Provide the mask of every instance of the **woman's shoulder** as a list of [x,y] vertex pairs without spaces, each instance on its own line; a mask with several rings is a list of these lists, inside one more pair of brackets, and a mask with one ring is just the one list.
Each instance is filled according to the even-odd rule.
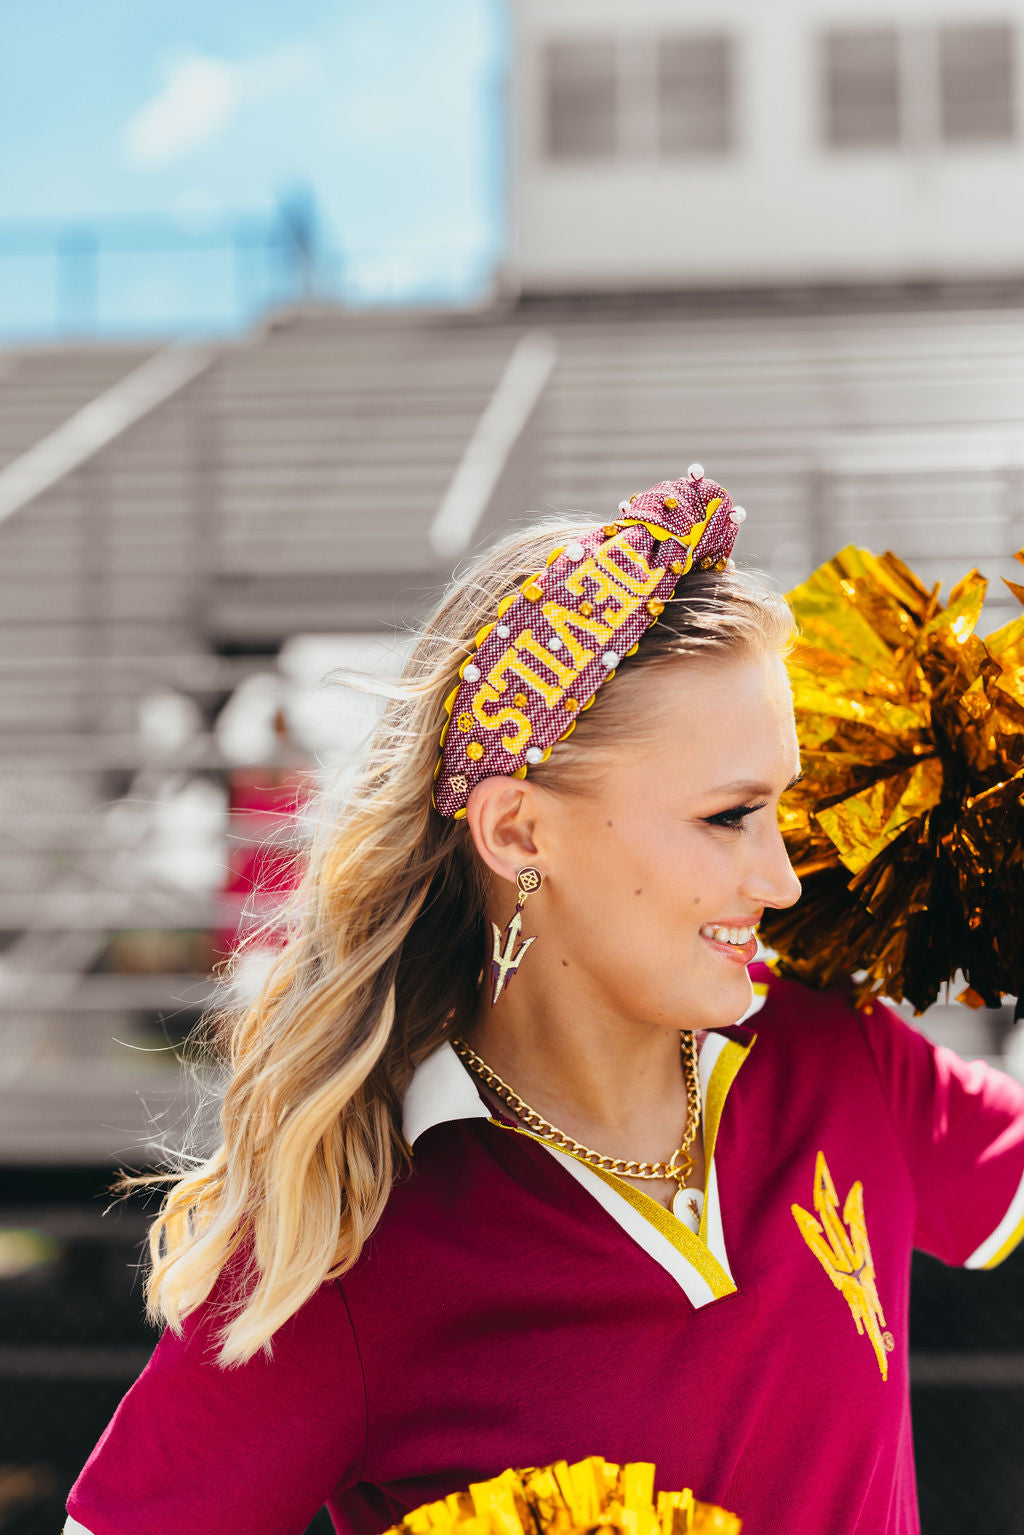
[[750,1019],[750,1026],[765,1046],[783,1049],[788,1055],[796,1052],[818,1054],[827,1049],[834,1063],[836,1051],[845,1046],[861,1055],[871,1052],[871,1040],[877,1032],[903,1031],[912,1027],[893,1007],[877,999],[860,1006],[855,1003],[851,984],[834,984],[825,988],[814,988],[797,979],[782,975],[769,963],[758,962],[749,967],[758,1009]]
[[[243,1367],[253,1376],[266,1367],[279,1368],[284,1361],[306,1375],[331,1370],[337,1359],[351,1347],[351,1325],[342,1288],[336,1279],[324,1277],[297,1305],[293,1296],[281,1307],[282,1317],[267,1345],[248,1357]],[[224,1368],[218,1355],[225,1328],[244,1308],[255,1280],[250,1263],[239,1250],[224,1263],[207,1297],[184,1315],[179,1328],[166,1327],[155,1350],[177,1369]],[[236,1370],[240,1367],[235,1362],[225,1368]]]
[[755,1028],[784,1011],[796,1021],[846,1019],[856,1016],[857,1010],[852,999],[852,986],[837,983],[824,988],[815,988],[798,979],[782,973],[774,961],[757,960],[748,968],[756,997],[762,997],[763,1004],[754,1021]]

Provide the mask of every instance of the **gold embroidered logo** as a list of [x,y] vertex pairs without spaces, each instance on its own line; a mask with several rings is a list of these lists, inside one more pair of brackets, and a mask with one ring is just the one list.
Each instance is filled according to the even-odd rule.
[[875,1284],[875,1272],[865,1220],[863,1185],[859,1180],[853,1184],[846,1198],[840,1220],[838,1196],[823,1152],[819,1150],[816,1160],[812,1203],[819,1219],[795,1203],[791,1207],[793,1216],[806,1243],[849,1305],[858,1333],[867,1335],[873,1347],[883,1380],[887,1378],[888,1365],[887,1354],[894,1346],[891,1334],[883,1331],[885,1320]]

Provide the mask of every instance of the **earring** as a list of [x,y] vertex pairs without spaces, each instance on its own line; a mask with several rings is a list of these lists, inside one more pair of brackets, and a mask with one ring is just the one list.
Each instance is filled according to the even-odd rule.
[[538,869],[528,865],[517,872],[516,881],[518,896],[516,909],[502,935],[496,923],[491,922],[493,940],[491,970],[493,989],[491,1004],[495,1005],[510,976],[517,971],[525,954],[535,940],[535,935],[526,939],[516,948],[522,928],[522,913],[527,897],[542,886],[543,877]]

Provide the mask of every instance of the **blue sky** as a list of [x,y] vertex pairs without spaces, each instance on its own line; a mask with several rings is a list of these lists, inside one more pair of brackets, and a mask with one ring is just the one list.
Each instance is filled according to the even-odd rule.
[[[502,238],[501,118],[505,42],[503,0],[177,0],[173,6],[129,0],[0,0],[0,248],[9,247],[13,220],[82,221],[161,213],[198,232],[232,212],[270,213],[280,198],[306,186],[313,194],[327,245],[343,254],[348,295],[366,301],[473,297],[492,268]],[[125,330],[173,317],[228,324],[232,303],[229,259],[221,256],[100,258],[100,328]],[[55,266],[44,257],[0,255],[0,333],[42,331],[55,325]]]

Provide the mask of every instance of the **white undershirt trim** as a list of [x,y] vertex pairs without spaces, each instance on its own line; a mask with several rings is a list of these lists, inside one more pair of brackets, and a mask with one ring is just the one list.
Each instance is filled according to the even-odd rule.
[[989,1237],[985,1239],[967,1259],[963,1266],[970,1269],[994,1267],[1006,1257],[1024,1236],[1024,1177],[1021,1182],[1003,1218]]
[[715,1159],[712,1157],[707,1170],[706,1213],[705,1238],[707,1247],[720,1265],[734,1282],[725,1243]]

